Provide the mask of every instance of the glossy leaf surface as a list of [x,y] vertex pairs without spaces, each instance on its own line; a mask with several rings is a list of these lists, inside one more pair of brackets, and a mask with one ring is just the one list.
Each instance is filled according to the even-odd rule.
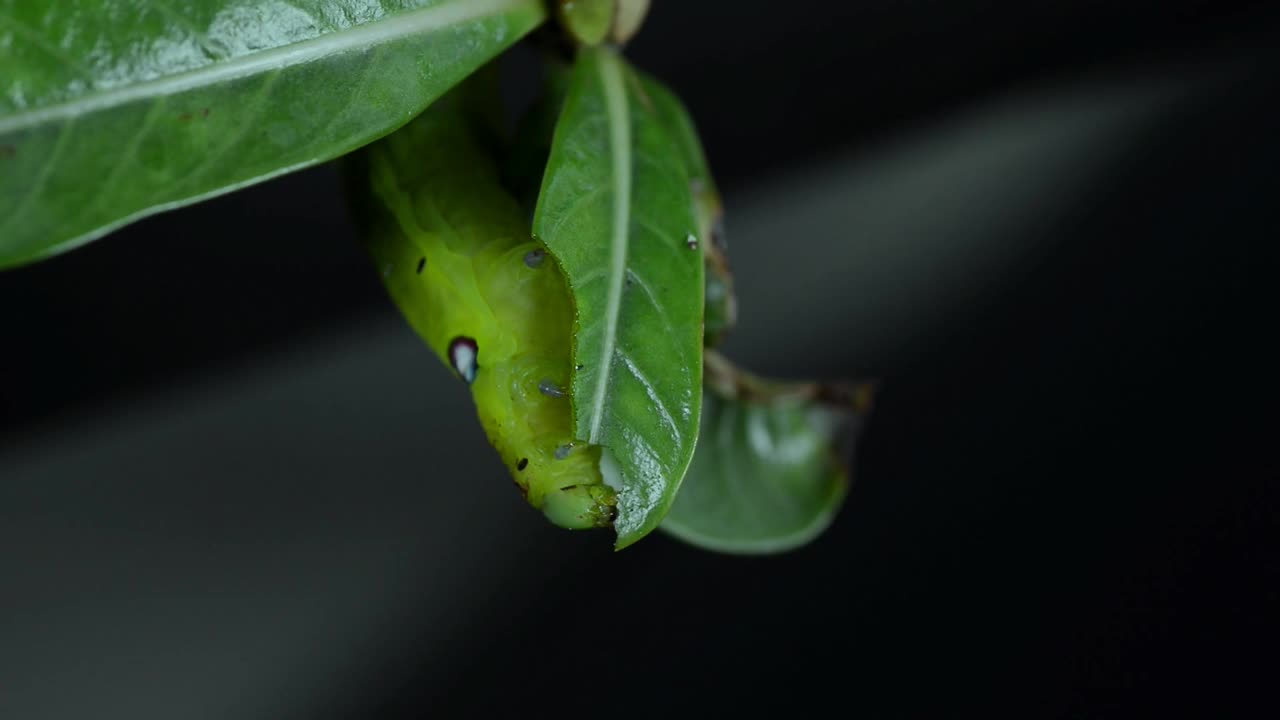
[[459,80],[509,46],[546,17],[540,0],[69,0],[58,3],[0,0],[0,268],[25,263],[75,247],[142,216],[205,198],[342,155],[401,126]]
[[557,126],[534,219],[534,233],[561,262],[577,309],[572,397],[578,438],[606,448],[601,468],[618,493],[617,548],[627,547],[659,525],[678,489],[697,442],[702,393],[703,258],[689,190],[689,178],[674,143],[633,70],[610,48],[580,50]]
[[666,127],[676,146],[689,177],[691,194],[700,237],[706,239],[702,246],[706,257],[706,273],[704,339],[707,347],[715,347],[736,323],[737,305],[723,225],[723,207],[721,197],[711,172],[692,116],[677,96],[658,80],[641,72],[637,73],[657,115]]
[[827,528],[843,503],[849,484],[846,457],[855,434],[857,420],[869,402],[869,390],[864,386],[835,397],[816,384],[767,382],[735,371],[719,372],[728,365],[713,353],[707,359],[709,377],[704,397],[701,435],[697,451],[677,499],[661,526],[664,531],[690,544],[713,551],[737,554],[764,554],[784,552],[806,544]]

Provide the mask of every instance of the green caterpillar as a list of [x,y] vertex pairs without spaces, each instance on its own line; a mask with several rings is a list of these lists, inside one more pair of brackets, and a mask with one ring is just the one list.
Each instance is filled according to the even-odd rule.
[[439,358],[469,385],[483,428],[529,503],[557,525],[573,529],[610,526],[616,515],[614,490],[604,484],[599,467],[601,449],[574,439],[571,386],[574,310],[565,279],[555,259],[530,235],[527,214],[504,187],[482,122],[477,122],[459,89],[441,98],[408,125],[367,148],[352,180],[365,193],[356,207],[364,226],[364,243],[389,294],[407,321]]

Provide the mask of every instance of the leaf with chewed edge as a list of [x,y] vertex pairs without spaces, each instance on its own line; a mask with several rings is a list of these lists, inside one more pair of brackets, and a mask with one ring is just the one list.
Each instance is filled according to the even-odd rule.
[[577,308],[572,395],[578,439],[604,447],[602,471],[618,493],[617,548],[622,549],[648,534],[661,522],[677,492],[697,443],[702,397],[703,256],[685,168],[673,141],[636,74],[611,47],[580,49],[556,128],[534,219],[534,235],[548,246],[563,267]]

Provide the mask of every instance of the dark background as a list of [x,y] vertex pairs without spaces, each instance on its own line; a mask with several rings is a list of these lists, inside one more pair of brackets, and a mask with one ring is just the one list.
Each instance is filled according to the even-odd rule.
[[871,718],[1009,705],[1032,717],[1272,716],[1276,659],[1278,470],[1274,385],[1280,171],[1279,12],[1274,3],[1170,2],[1154,7],[1098,2],[658,3],[629,56],[674,87],[692,109],[728,202],[728,227],[744,317],[728,351],[759,371],[796,376],[880,376],[884,391],[860,441],[854,490],[833,528],[812,545],[782,557],[747,559],[706,554],[658,534],[616,556],[605,537],[558,532],[522,505],[484,441],[467,397],[401,323],[355,243],[334,168],[321,167],[135,224],[81,250],[0,276],[0,367],[0,717],[429,717],[533,709],[563,714],[799,711],[815,704]]

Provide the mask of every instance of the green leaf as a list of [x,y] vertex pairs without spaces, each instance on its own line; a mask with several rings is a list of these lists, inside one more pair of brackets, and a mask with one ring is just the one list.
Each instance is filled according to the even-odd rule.
[[689,180],[678,153],[636,75],[611,48],[580,50],[553,142],[534,219],[534,235],[547,245],[564,269],[577,310],[572,397],[578,438],[605,448],[602,466],[607,480],[618,491],[617,548],[627,547],[656,527],[666,513],[686,471],[696,443],[702,396],[703,259],[689,192]]
[[721,202],[692,116],[679,98],[659,80],[642,71],[636,71],[645,92],[651,101],[655,114],[666,127],[685,166],[701,212],[713,215]]
[[704,333],[706,347],[715,347],[736,323],[737,307],[723,226],[723,208],[721,198],[710,169],[692,116],[676,95],[656,79],[642,72],[637,72],[658,116],[675,142],[690,179],[690,186],[700,237],[709,239],[703,246],[707,261],[706,276]]
[[540,23],[546,15],[540,0],[387,0],[353,3],[337,0],[292,0],[288,2],[85,0],[58,3],[0,0],[0,268],[23,264],[76,247],[143,216],[196,201],[342,155],[401,126],[443,92]]
[[680,493],[661,527],[667,533],[693,545],[713,551],[736,554],[765,554],[785,552],[806,544],[830,525],[848,492],[848,473],[842,458],[854,436],[853,424],[871,402],[869,386],[823,386],[812,383],[783,383],[761,380],[737,370],[712,351],[706,360],[708,376],[699,445]]

